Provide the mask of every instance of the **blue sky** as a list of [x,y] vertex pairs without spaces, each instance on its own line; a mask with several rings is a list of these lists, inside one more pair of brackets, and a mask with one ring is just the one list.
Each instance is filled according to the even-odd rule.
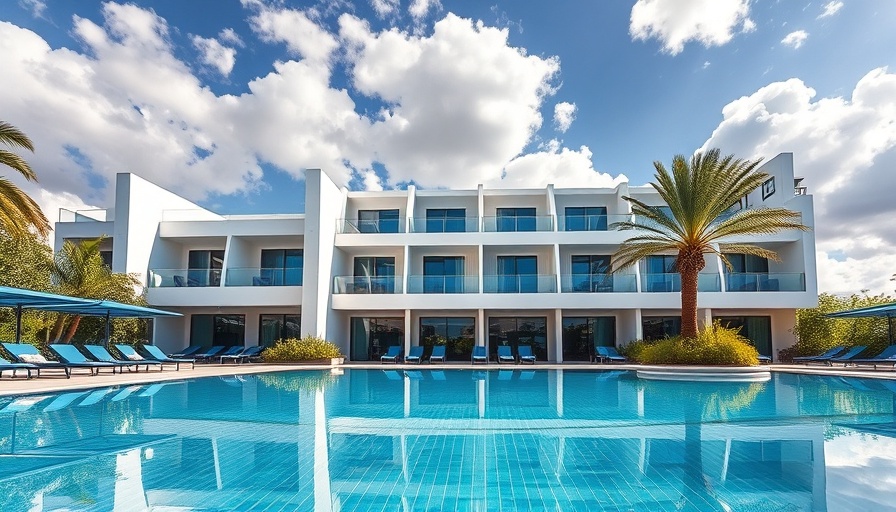
[[896,184],[896,66],[895,4],[889,1],[633,0],[626,2],[565,1],[561,2],[410,0],[321,1],[231,0],[147,0],[128,3],[13,0],[0,6],[0,55],[1,117],[26,130],[39,150],[29,159],[42,177],[35,195],[53,218],[57,207],[107,207],[115,172],[132,171],[222,213],[302,212],[302,169],[318,166],[350,188],[448,187],[577,185],[612,186],[625,178],[639,185],[652,179],[652,162],[711,146],[750,159],[794,151],[796,165],[816,199],[820,289],[829,291],[892,290],[888,278],[896,261],[896,231],[888,221],[894,208],[885,187]]

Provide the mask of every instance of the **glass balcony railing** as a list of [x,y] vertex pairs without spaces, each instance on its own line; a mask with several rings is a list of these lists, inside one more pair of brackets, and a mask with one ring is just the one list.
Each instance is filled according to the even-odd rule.
[[410,275],[408,279],[407,289],[408,293],[440,294],[478,293],[479,289],[479,283],[478,276],[452,276],[430,275]]
[[730,292],[753,291],[806,291],[805,274],[803,273],[725,273],[726,286],[726,290]]
[[415,233],[437,233],[460,232],[478,232],[478,217],[459,217],[457,218],[415,218],[411,219],[411,230]]
[[556,275],[485,275],[483,282],[484,293],[556,293],[557,290]]
[[373,219],[369,220],[353,219],[339,219],[337,222],[338,233],[404,233],[404,218],[398,218],[396,219],[381,219],[377,220]]
[[303,267],[287,268],[255,268],[228,268],[225,280],[225,286],[302,286],[303,272]]
[[175,287],[215,287],[220,286],[222,269],[191,269],[149,269],[148,287],[152,288]]
[[483,217],[483,232],[520,232],[549,231],[553,231],[553,217],[549,215],[541,216],[517,216]]
[[624,292],[637,292],[636,277],[634,274],[563,274],[561,277],[561,291],[564,293],[601,293]]
[[[679,273],[654,273],[652,274],[642,274],[641,279],[642,291],[650,293],[657,292],[681,292],[681,279]],[[721,291],[721,282],[718,274],[710,273],[702,273],[698,275],[698,291],[705,292],[717,292]]]
[[632,216],[627,214],[619,215],[614,214],[610,215],[565,215],[558,218],[559,223],[558,228],[561,231],[612,231],[617,230],[616,224],[625,221],[630,221]]
[[114,220],[108,209],[94,209],[72,210],[65,208],[60,208],[59,211],[58,221],[61,223],[72,222],[106,222]]
[[402,293],[402,280],[401,276],[368,277],[362,276],[335,276],[334,294],[398,294]]

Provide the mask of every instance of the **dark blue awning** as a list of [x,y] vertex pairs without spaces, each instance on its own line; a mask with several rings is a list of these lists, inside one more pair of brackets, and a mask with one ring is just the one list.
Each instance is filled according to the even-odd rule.
[[85,316],[107,316],[115,318],[142,318],[182,316],[181,313],[167,311],[153,308],[103,300],[104,301],[96,301],[84,304],[62,304],[51,306],[37,306],[33,309],[61,312]]
[[49,307],[66,305],[73,306],[79,305],[84,306],[98,303],[100,301],[72,297],[56,294],[4,286],[0,286],[0,307],[24,308]]
[[849,318],[872,317],[885,317],[896,316],[896,303],[890,303],[881,305],[871,306],[849,310],[836,312],[827,314],[826,317],[837,318]]

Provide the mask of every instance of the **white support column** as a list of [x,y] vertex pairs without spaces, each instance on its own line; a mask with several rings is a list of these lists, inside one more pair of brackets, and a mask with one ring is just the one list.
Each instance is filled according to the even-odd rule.
[[479,309],[477,315],[476,338],[476,345],[487,346],[486,332],[486,325],[485,327],[486,318],[484,309]]
[[403,348],[405,357],[409,353],[411,345],[412,327],[411,310],[406,308],[404,318],[404,327],[405,331],[404,342],[404,346]]
[[554,309],[554,316],[554,360],[559,363],[563,361],[562,331],[563,333],[562,324],[562,309]]

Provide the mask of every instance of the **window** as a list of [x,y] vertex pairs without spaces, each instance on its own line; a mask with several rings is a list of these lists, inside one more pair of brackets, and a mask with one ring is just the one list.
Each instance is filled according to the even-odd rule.
[[760,355],[772,357],[772,346],[771,317],[765,316],[745,316],[743,317],[714,317],[714,320],[719,320],[722,325],[728,328],[736,329],[740,328],[740,334],[750,340],[756,348]]
[[389,210],[359,210],[358,214],[359,216],[358,229],[360,233],[398,233],[400,224],[399,219],[399,209],[391,209]]
[[651,292],[671,292],[680,290],[680,279],[677,273],[676,261],[677,257],[672,255],[656,255],[649,256],[643,261],[644,277],[643,275],[644,291]]
[[424,270],[423,287],[423,293],[464,293],[464,268],[465,258],[461,256],[442,257],[440,256],[428,256],[423,259]]
[[428,357],[434,345],[446,345],[446,360],[469,361],[472,353],[472,348],[475,343],[475,318],[444,317],[420,317],[420,345],[425,346],[424,356]]
[[273,346],[279,339],[297,338],[301,337],[301,315],[277,314],[261,314],[259,324],[259,345],[265,347]]
[[187,286],[219,286],[223,266],[224,250],[191,250],[188,254]]
[[565,231],[607,231],[607,207],[565,207]]
[[395,293],[395,257],[354,257],[354,293]]
[[257,281],[253,278],[253,285],[292,286],[301,286],[303,281],[303,249],[263,249],[261,253],[261,264],[260,275]]
[[496,230],[500,232],[532,231],[536,231],[536,208],[497,208],[496,213]]
[[426,233],[449,232],[466,232],[466,213],[465,209],[426,209]]
[[498,286],[497,293],[538,293],[537,256],[497,256],[498,278]]
[[656,340],[679,335],[681,330],[681,317],[643,317],[642,322],[643,340]]
[[603,346],[615,346],[616,337],[615,332],[615,317],[564,317],[562,323],[563,361],[590,361],[594,352],[594,347]]
[[776,291],[779,287],[778,279],[770,279],[768,275],[768,259],[753,255],[741,254],[725,254],[732,268],[723,265],[725,276],[726,290],[731,291]]
[[98,252],[100,256],[106,266],[111,269],[113,260],[113,254],[112,250],[102,250]]
[[191,317],[191,330],[190,343],[205,346],[243,346],[245,342],[245,315],[221,315],[195,314]]
[[494,359],[499,345],[508,345],[512,347],[512,353],[517,355],[519,345],[529,345],[538,360],[544,361],[548,360],[547,345],[547,326],[546,317],[494,317],[489,319],[489,352]]
[[771,196],[775,193],[775,178],[771,177],[764,182],[763,181],[762,188],[762,199],[764,200]]
[[732,268],[729,270],[727,266],[723,266],[726,272],[737,273],[768,273],[768,260],[759,256],[743,254],[725,254]]
[[381,355],[385,354],[391,345],[404,346],[404,318],[381,318],[351,317],[351,345],[350,356],[353,361],[379,360]]
[[578,292],[596,292],[613,291],[613,284],[612,277],[608,274],[610,269],[610,256],[606,255],[573,255],[571,258],[571,291]]

